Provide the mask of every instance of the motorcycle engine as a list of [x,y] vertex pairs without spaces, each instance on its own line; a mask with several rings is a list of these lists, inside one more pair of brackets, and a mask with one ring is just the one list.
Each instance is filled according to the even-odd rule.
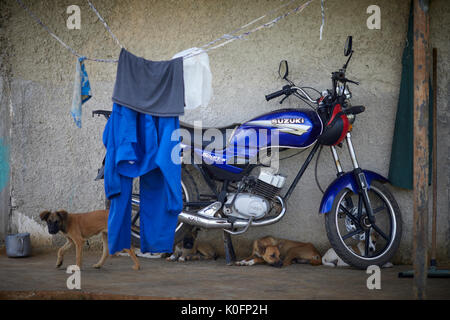
[[242,219],[249,219],[252,217],[256,220],[265,216],[269,211],[271,207],[270,202],[279,192],[285,183],[285,177],[273,174],[269,171],[261,170],[261,171],[251,192],[237,193],[229,193],[223,211],[227,216],[231,216]]

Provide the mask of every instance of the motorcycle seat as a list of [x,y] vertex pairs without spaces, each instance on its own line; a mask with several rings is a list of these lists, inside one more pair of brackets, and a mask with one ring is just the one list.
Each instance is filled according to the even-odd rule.
[[[180,129],[186,129],[181,134],[183,138],[182,143],[190,146],[199,148],[204,149],[207,147],[210,149],[221,150],[227,146],[228,140],[232,136],[233,132],[240,124],[236,123],[227,126],[219,127],[202,127],[201,130],[199,128],[195,129],[193,125],[186,123],[180,121]],[[208,132],[207,136],[204,136],[205,132],[210,129],[216,129]],[[189,135],[186,137],[186,133]],[[210,137],[208,137],[209,133]]]

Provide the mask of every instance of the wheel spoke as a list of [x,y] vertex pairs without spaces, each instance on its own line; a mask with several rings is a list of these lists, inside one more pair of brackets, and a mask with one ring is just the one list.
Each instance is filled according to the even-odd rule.
[[364,252],[365,250],[364,256],[367,257],[369,256],[369,252],[370,238],[370,229],[366,229],[368,230],[365,230],[365,247]]
[[351,196],[347,194],[344,199],[345,199],[346,205],[348,207],[352,207],[354,206],[353,203]]
[[359,227],[360,225],[358,220],[352,215],[350,211],[341,204],[340,206],[341,210],[342,208],[344,212],[355,224],[355,225]]
[[362,232],[362,230],[358,228],[358,229],[347,234],[342,237],[342,240],[345,240],[353,236],[357,235]]
[[139,213],[138,211],[134,217],[133,216],[132,223],[130,223],[134,226],[135,225],[137,220],[139,217]]
[[377,225],[373,224],[372,225],[372,226],[378,234],[379,234],[387,241],[391,240],[389,238]]
[[383,210],[384,209],[385,209],[387,208],[383,205],[375,209],[373,209],[373,214],[375,214]]

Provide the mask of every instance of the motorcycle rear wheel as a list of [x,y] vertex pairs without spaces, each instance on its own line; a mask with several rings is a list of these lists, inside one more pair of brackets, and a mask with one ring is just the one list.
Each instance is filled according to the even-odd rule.
[[402,220],[399,207],[395,199],[392,194],[386,186],[379,182],[373,181],[368,193],[373,212],[376,220],[374,224],[369,223],[362,200],[362,196],[354,193],[350,189],[345,189],[339,192],[333,203],[332,210],[325,215],[325,225],[328,238],[332,247],[340,258],[349,265],[361,269],[366,269],[371,265],[376,265],[380,267],[390,261],[398,249],[401,240],[402,230]]
[[[191,175],[182,167],[182,182],[181,180],[183,203],[191,201],[196,201],[198,198],[198,189]],[[140,242],[139,211],[139,194],[132,194],[132,212],[131,237],[132,245],[137,248],[140,248]],[[191,230],[193,226],[180,222],[178,222],[175,231],[174,244],[175,244],[182,240],[185,234]]]

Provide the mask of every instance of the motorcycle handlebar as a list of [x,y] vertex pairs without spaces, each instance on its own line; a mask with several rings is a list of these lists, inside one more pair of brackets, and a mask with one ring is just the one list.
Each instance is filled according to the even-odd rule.
[[365,107],[363,106],[354,106],[352,107],[351,107],[345,110],[344,113],[348,114],[352,114],[355,115],[361,113],[365,111]]
[[294,86],[287,85],[283,87],[283,89],[267,95],[265,97],[267,102],[268,101],[284,94],[285,95],[289,95],[296,91],[300,92],[303,96],[302,98],[304,98],[310,101],[311,102],[316,103],[317,101],[313,99],[301,88]]
[[283,88],[282,90],[277,91],[273,93],[269,94],[265,96],[267,102],[268,101],[272,99],[276,98],[287,93],[286,92]]
[[356,85],[359,85],[359,82],[347,79],[344,80],[347,82],[348,82],[352,83]]
[[335,80],[339,81],[352,83],[356,85],[359,85],[359,82],[348,79],[345,76],[345,71],[340,71],[338,72],[333,72],[332,75],[332,79]]

